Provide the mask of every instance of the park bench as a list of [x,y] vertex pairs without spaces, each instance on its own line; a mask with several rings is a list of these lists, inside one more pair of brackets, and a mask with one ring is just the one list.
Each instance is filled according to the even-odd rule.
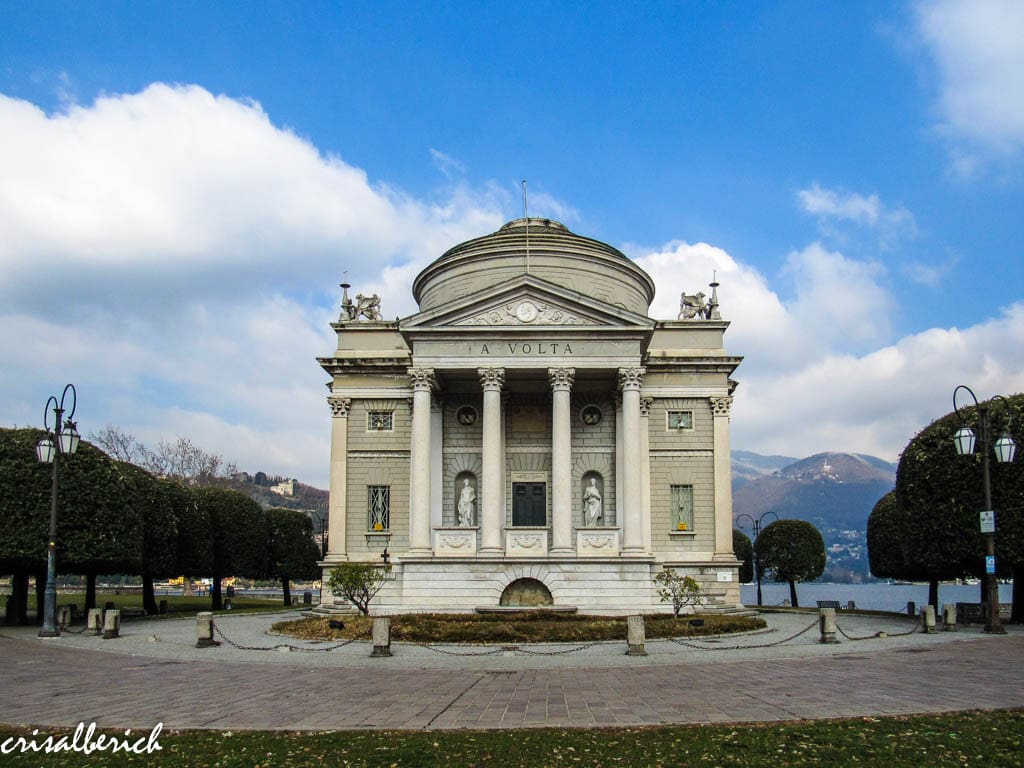
[[824,608],[831,608],[837,611],[843,610],[842,609],[840,602],[835,600],[817,600],[817,606],[819,609]]

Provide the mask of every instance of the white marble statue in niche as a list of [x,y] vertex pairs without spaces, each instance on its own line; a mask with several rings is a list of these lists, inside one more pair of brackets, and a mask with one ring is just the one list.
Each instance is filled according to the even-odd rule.
[[472,487],[470,478],[464,479],[458,502],[458,523],[459,527],[469,527],[473,526],[476,496],[474,488]]
[[587,527],[593,527],[597,526],[603,515],[603,501],[601,493],[597,485],[597,478],[591,477],[588,484],[584,490],[583,495],[584,519]]

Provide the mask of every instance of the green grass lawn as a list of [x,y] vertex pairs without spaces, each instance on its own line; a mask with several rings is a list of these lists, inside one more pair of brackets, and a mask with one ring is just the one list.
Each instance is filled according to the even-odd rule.
[[[210,596],[197,597],[165,596],[157,594],[156,598],[158,603],[162,600],[168,600],[168,617],[192,616],[201,611],[210,611]],[[245,597],[232,598],[232,612],[274,611],[295,609],[300,611],[304,606],[284,606],[280,598],[268,599]],[[116,608],[131,611],[142,610],[143,600],[141,593],[133,592],[97,591],[97,604],[101,609],[109,601],[114,602]],[[80,620],[83,621],[85,595],[81,592],[58,592],[57,605],[77,604]],[[34,589],[29,593],[29,613],[34,613],[36,604]],[[0,621],[7,599],[8,595],[0,595]]]
[[[583,642],[626,640],[627,628],[625,617],[546,612],[524,612],[520,613],[447,614],[404,614],[391,617],[391,639],[395,641],[489,643],[545,642]],[[763,628],[767,625],[762,619],[750,617],[707,615],[676,618],[670,614],[645,616],[645,633],[647,638],[684,637],[742,632]],[[341,630],[330,629],[327,618],[315,617],[279,622],[273,626],[274,631],[309,640],[334,640],[369,637],[372,618],[360,616],[343,617],[345,627]]]
[[[997,711],[909,717],[871,718],[749,726],[721,725],[612,729],[416,732],[336,732],[304,733],[204,731],[164,732],[157,738],[162,750],[151,755],[98,752],[88,756],[76,753],[0,755],[0,765],[31,766],[140,766],[210,768],[309,767],[460,768],[464,766],[494,766],[505,768],[548,766],[611,766],[634,767],[671,766],[764,767],[774,768],[811,766],[885,768],[999,767],[1020,766],[1024,752],[1024,711]],[[0,746],[6,738],[30,737],[32,729],[0,726]],[[44,729],[38,737],[68,735],[73,729]],[[124,731],[108,731],[121,738]]]

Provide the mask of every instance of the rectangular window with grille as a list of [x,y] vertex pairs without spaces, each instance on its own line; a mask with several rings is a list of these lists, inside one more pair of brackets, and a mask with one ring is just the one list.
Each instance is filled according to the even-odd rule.
[[369,531],[389,531],[390,519],[390,486],[368,486]]
[[667,428],[670,430],[693,430],[693,411],[672,410],[667,412]]
[[684,532],[693,530],[693,485],[671,485],[672,526],[675,531]]
[[368,431],[393,431],[393,411],[368,411],[367,427]]

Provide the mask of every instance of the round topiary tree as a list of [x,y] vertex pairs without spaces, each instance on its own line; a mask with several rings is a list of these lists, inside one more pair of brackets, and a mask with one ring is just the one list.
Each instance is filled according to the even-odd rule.
[[800,520],[779,520],[770,524],[760,533],[757,543],[760,567],[771,572],[777,582],[788,581],[790,588],[791,603],[795,607],[799,606],[795,582],[811,581],[819,577],[824,571],[826,560],[824,542],[817,528],[808,522]]
[[141,574],[143,581],[143,607],[148,615],[157,615],[159,611],[154,592],[154,579],[174,575],[177,563],[177,549],[178,535],[175,485],[171,483],[159,480],[143,469],[127,462],[118,462],[118,466],[134,489],[137,511],[141,513],[143,521],[143,555],[141,565]]
[[[953,436],[962,424],[960,416],[950,413],[932,423],[912,439],[902,454],[897,471],[896,492],[904,559],[915,572],[935,581],[970,576],[984,578],[984,536],[980,533],[978,514],[984,507],[981,455],[959,456],[954,449]],[[991,494],[996,513],[996,546],[997,574],[1003,577],[1014,576],[1013,621],[1024,621],[1024,477],[1019,458],[1011,464],[1000,464],[993,459],[990,464]],[[1024,395],[1018,394],[1006,399],[1007,410],[991,402],[984,404],[989,408],[995,440],[1012,424],[1010,434],[1021,446],[1024,421]],[[973,407],[960,410],[969,425],[978,432],[977,411]]]
[[271,508],[266,511],[270,543],[270,565],[271,573],[282,582],[284,605],[291,604],[290,583],[291,579],[315,579],[319,574],[318,563],[320,552],[313,538],[312,519],[302,511],[279,508]]
[[[76,453],[63,460],[60,466],[57,531],[57,565],[60,573],[80,573],[88,576],[87,607],[95,606],[95,574],[138,571],[142,560],[142,518],[136,507],[135,491],[117,464],[97,448],[82,440]],[[6,534],[0,538],[0,570],[14,573],[15,593],[12,597],[17,621],[27,618],[27,578],[33,572],[37,578],[37,598],[45,585],[46,555],[52,488],[52,466],[37,461],[35,445],[46,433],[35,429],[0,429],[0,527]]]
[[733,529],[733,550],[737,559],[741,561],[741,565],[739,569],[739,579],[740,583],[748,583],[754,580],[753,557],[753,547],[749,538],[741,531],[737,529]]
[[205,487],[191,489],[200,510],[207,515],[210,522],[210,534],[212,546],[212,567],[211,610],[220,610],[223,606],[221,591],[221,580],[228,576],[246,576],[256,578],[266,575],[269,561],[267,517],[259,504],[240,492],[219,488]]

